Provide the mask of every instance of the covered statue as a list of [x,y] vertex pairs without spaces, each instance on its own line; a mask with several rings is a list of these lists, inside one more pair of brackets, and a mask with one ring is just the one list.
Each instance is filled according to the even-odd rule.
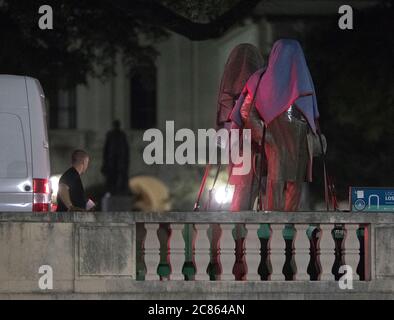
[[[247,82],[230,117],[233,122],[233,126],[240,128],[250,128],[252,132],[252,148],[260,157],[261,169],[266,166],[266,170],[254,170],[261,182],[261,175],[267,175],[264,206],[264,210],[295,211],[299,208],[303,181],[312,181],[313,146],[318,129],[318,122],[319,114],[314,86],[302,49],[297,40],[283,39],[275,42],[270,54],[267,68],[258,70]],[[252,204],[244,199],[249,193],[251,202],[257,193],[252,189],[256,182],[256,175],[251,179],[243,181],[250,183],[242,186],[241,200],[234,196],[232,210],[249,209]],[[261,191],[261,184],[257,189]]]

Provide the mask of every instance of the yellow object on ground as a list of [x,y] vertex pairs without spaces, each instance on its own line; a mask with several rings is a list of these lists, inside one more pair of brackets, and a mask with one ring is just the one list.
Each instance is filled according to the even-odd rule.
[[169,191],[167,187],[163,182],[156,178],[151,176],[137,176],[129,180],[129,187],[131,191],[137,198],[133,208],[144,212],[161,211],[169,211],[171,208],[170,195]]

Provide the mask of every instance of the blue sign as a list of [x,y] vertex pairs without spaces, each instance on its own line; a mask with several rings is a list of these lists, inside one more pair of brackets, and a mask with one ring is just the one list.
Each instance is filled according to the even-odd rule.
[[354,187],[350,187],[350,193],[349,197],[350,199],[351,211],[356,212],[394,212],[394,188]]

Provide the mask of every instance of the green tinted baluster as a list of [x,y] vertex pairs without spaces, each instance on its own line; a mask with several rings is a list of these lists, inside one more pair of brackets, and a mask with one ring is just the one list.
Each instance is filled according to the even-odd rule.
[[320,242],[322,234],[322,231],[319,225],[309,225],[306,231],[306,234],[309,240],[310,244],[310,260],[307,268],[307,272],[310,277],[310,281],[316,281],[320,280],[321,275],[322,271],[322,268],[320,260]]
[[295,250],[294,246],[296,234],[297,233],[296,229],[293,224],[286,224],[282,232],[283,237],[285,241],[285,252],[286,260],[282,270],[282,272],[285,276],[285,281],[291,281],[296,279],[297,268],[295,260]]
[[270,280],[272,272],[271,253],[270,245],[272,234],[272,230],[270,224],[261,224],[257,232],[258,237],[260,241],[260,254],[261,258],[260,263],[258,269],[258,273],[260,276],[261,280]]
[[336,224],[333,229],[331,233],[334,240],[335,246],[335,260],[332,269],[332,273],[335,277],[335,280],[338,281],[342,277],[344,273],[340,273],[339,270],[342,265],[346,265],[345,258],[345,240],[347,235],[347,231],[344,224]]
[[195,240],[197,235],[197,231],[194,224],[185,224],[182,233],[185,243],[185,261],[182,268],[182,273],[184,276],[185,280],[194,280],[197,270],[195,262]]

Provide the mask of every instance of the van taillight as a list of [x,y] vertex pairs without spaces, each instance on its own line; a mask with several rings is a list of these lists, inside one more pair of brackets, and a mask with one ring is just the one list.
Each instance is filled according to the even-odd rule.
[[49,180],[47,179],[33,179],[33,192],[36,193],[40,193],[49,194]]
[[50,195],[49,180],[47,179],[33,179],[33,211],[36,212],[45,212],[49,211],[50,205]]
[[49,212],[49,204],[47,203],[34,203],[33,206],[33,212]]

